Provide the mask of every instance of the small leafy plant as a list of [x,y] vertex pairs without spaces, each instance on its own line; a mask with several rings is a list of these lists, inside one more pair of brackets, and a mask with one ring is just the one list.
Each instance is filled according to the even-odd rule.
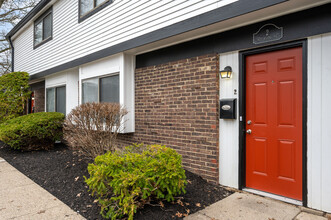
[[103,155],[96,157],[94,164],[89,164],[88,169],[91,178],[84,178],[92,194],[97,196],[101,209],[101,213],[104,218],[119,219],[128,214],[128,219],[132,220],[138,208],[143,207],[145,203],[153,198],[164,199],[168,201],[173,201],[175,196],[186,192],[185,187],[187,183],[184,169],[182,168],[181,157],[175,150],[159,145],[144,146],[142,144],[126,147],[124,151],[109,152]]
[[12,119],[0,124],[0,140],[7,144],[14,149],[18,149],[26,151],[33,150],[49,149],[53,147],[56,140],[60,140],[62,137],[62,128],[64,119],[64,115],[62,113],[52,112],[39,112],[41,113],[36,113],[22,116]]

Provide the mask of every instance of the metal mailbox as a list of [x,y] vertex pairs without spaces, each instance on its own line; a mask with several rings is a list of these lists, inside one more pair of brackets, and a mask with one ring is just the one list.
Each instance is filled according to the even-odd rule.
[[228,99],[221,99],[220,102],[220,118],[223,119],[236,119],[236,98],[230,98]]

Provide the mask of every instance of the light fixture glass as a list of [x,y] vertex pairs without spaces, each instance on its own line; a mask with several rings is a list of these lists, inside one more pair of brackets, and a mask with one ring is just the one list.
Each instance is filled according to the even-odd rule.
[[232,74],[232,68],[229,66],[227,66],[223,69],[225,70],[220,71],[220,75],[222,79],[229,78],[231,78]]

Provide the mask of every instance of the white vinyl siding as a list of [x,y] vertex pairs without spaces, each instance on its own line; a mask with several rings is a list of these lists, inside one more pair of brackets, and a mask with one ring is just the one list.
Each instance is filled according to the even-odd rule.
[[331,100],[330,96],[331,92],[331,34],[325,34],[308,39],[308,124],[308,187],[308,206],[312,208],[322,210],[327,212],[331,212],[331,139],[331,119],[330,114],[331,104]]
[[117,0],[100,11],[82,22],[78,24],[78,0],[58,0],[53,6],[53,40],[33,51],[33,24],[13,38],[15,53],[15,71],[25,71],[31,74],[34,74],[71,61],[103,49],[170,25],[212,10],[237,0],[210,0],[206,1],[202,0],[178,1],[151,1],[143,0],[139,1],[121,0]]

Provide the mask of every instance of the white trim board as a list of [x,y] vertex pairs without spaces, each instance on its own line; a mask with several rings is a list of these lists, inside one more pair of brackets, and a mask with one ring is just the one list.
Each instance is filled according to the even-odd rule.
[[[238,117],[235,119],[219,119],[219,168],[219,180],[220,184],[225,186],[232,187],[238,189],[239,169],[239,122]],[[220,79],[220,86],[219,97],[220,99],[227,98],[237,98],[237,105],[238,107],[239,81],[239,52],[237,51],[232,52],[220,54],[219,61],[221,70],[227,66],[231,66],[233,71],[232,78],[228,79]],[[239,115],[239,108],[237,108],[237,116]]]

